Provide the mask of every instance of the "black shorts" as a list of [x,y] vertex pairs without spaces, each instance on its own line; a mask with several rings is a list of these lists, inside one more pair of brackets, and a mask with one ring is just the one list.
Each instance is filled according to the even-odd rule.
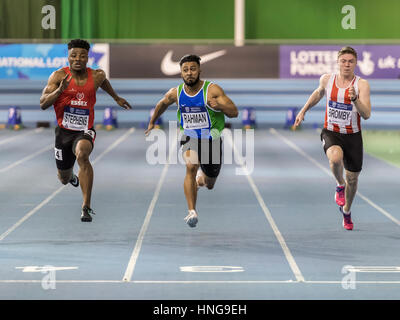
[[90,140],[93,149],[94,145],[94,141],[96,136],[96,132],[93,128],[86,131],[74,131],[62,128],[58,126],[55,129],[55,156],[57,168],[61,170],[65,170],[73,168],[76,158],[75,153],[74,153],[77,142],[82,139]]
[[205,175],[211,178],[216,178],[219,174],[222,164],[222,139],[220,138],[212,140],[204,139],[198,139],[183,135],[180,144],[182,148],[182,152],[186,152],[187,150],[191,150],[196,151],[199,157],[200,166]]
[[356,133],[348,134],[344,134],[331,131],[323,128],[320,136],[323,143],[324,152],[326,153],[327,149],[333,145],[337,145],[341,147],[343,151],[344,157],[343,156],[344,167],[346,170],[354,172],[359,172],[362,170],[363,158],[363,143],[361,131]]

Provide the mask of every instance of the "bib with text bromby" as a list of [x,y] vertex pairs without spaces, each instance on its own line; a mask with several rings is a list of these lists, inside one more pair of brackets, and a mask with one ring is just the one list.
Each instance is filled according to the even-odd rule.
[[351,104],[342,103],[329,100],[328,105],[328,113],[327,115],[328,119],[328,123],[336,124],[340,126],[347,126],[351,124],[353,105]]
[[62,122],[63,127],[68,129],[75,130],[83,131],[84,130],[88,130],[89,115],[90,111],[89,109],[85,109],[68,106],[65,106],[64,109],[63,121]]

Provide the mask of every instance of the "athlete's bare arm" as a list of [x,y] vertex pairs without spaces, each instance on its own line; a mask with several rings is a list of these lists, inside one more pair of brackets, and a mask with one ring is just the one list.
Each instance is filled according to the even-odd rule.
[[68,76],[64,70],[60,69],[54,72],[49,76],[48,82],[46,86],[43,90],[42,94],[40,98],[40,106],[42,110],[45,110],[54,104],[63,91],[67,88],[73,76]]
[[128,102],[124,99],[123,98],[118,96],[111,85],[111,84],[107,78],[105,72],[101,69],[95,69],[97,70],[93,70],[94,74],[94,78],[96,89],[97,91],[98,87],[100,87],[105,91],[115,100],[118,105],[125,109],[132,109],[132,108]]
[[320,77],[319,86],[316,90],[312,93],[307,101],[296,117],[295,121],[294,126],[295,127],[299,126],[304,119],[305,115],[306,112],[314,106],[324,97],[327,84],[329,80],[330,75],[329,74],[325,74]]
[[[357,99],[353,102],[358,112],[362,118],[366,120],[370,117],[371,112],[370,91],[370,87],[368,81],[364,79],[360,79],[358,82],[358,86],[359,92]],[[351,99],[357,98],[356,97],[356,95],[355,90],[353,86],[349,89],[349,95]]]
[[230,98],[228,97],[220,86],[216,84],[211,84],[208,90],[207,102],[209,106],[213,109],[220,111],[222,111],[226,116],[230,118],[234,118],[238,116],[238,110],[237,108]]
[[156,105],[154,112],[149,122],[147,130],[145,131],[145,135],[146,135],[154,128],[154,124],[158,118],[162,115],[169,106],[175,102],[176,104],[177,102],[177,88],[171,88],[164,96]]

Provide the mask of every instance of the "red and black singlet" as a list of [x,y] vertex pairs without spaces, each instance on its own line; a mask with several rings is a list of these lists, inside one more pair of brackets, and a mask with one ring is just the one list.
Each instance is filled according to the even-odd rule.
[[[94,121],[94,106],[96,102],[96,93],[94,81],[91,68],[87,68],[88,78],[84,86],[78,86],[73,78],[66,89],[63,91],[54,104],[54,108],[57,120],[59,126],[63,128],[75,131],[84,131],[93,127]],[[62,69],[69,75],[72,75],[68,66]]]

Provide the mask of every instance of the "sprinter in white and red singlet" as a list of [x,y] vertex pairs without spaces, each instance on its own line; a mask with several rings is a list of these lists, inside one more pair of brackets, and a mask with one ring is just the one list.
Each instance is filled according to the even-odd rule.
[[[343,227],[348,230],[353,230],[353,223],[351,217],[351,206],[357,190],[358,178],[362,169],[363,157],[363,144],[361,130],[361,117],[365,120],[369,118],[371,113],[370,90],[368,81],[355,75],[354,71],[357,63],[357,53],[352,47],[344,47],[338,53],[338,62],[339,72],[335,74],[325,74],[321,76],[319,87],[313,92],[304,106],[297,115],[294,126],[298,127],[304,119],[305,113],[319,102],[326,93],[327,97],[324,126],[321,133],[321,140],[333,174],[337,182],[335,200],[343,217]],[[345,178],[342,176],[345,169]]]
[[[93,169],[89,160],[89,156],[93,150],[96,133],[93,127],[94,123],[94,108],[96,101],[96,91],[100,87],[115,99],[117,104],[125,109],[132,109],[127,101],[116,94],[106,76],[104,71],[100,69],[95,70],[87,67],[90,44],[84,40],[76,39],[68,42],[68,57],[69,67],[62,68],[52,73],[40,99],[41,109],[45,110],[53,105],[56,115],[58,125],[55,130],[55,158],[58,171],[58,178],[64,185],[70,183],[76,187],[81,186],[83,201],[81,213],[81,221],[86,222],[92,221],[91,195],[93,180]],[[73,167],[76,159],[80,169],[77,177],[73,172]]]

